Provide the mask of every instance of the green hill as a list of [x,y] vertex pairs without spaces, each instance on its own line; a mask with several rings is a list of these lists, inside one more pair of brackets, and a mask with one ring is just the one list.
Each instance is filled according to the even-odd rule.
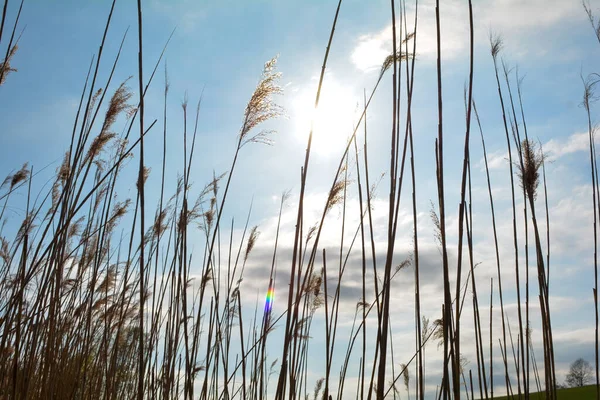
[[[596,400],[596,385],[590,385],[588,386],[571,388],[567,388],[558,390],[558,400]],[[534,393],[530,394],[530,400],[540,400],[545,399],[545,393]],[[508,400],[510,397],[494,397],[494,399],[501,400]],[[515,394],[515,400],[517,397]]]

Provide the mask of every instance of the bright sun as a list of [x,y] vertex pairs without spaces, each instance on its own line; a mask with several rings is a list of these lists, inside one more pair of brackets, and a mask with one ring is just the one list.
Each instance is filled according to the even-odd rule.
[[292,105],[293,113],[291,117],[294,121],[296,137],[305,144],[308,138],[311,121],[314,117],[312,151],[323,156],[334,155],[342,152],[353,130],[358,117],[358,100],[350,89],[340,84],[334,79],[326,77],[323,86],[320,99],[319,107],[315,112],[314,105],[316,90],[316,82],[304,87],[297,92]]

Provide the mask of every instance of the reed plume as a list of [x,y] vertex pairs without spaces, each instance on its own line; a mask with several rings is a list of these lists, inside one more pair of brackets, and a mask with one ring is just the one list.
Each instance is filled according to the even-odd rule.
[[7,76],[12,72],[17,72],[18,70],[11,66],[11,62],[18,49],[18,45],[16,44],[12,46],[7,56],[4,61],[0,62],[0,85],[3,85],[6,81]]
[[274,131],[262,131],[250,137],[249,133],[255,128],[263,123],[280,116],[283,114],[283,109],[273,101],[273,96],[284,93],[278,82],[282,74],[276,71],[277,56],[265,63],[262,76],[245,109],[244,120],[239,136],[238,148],[250,142],[269,144],[271,143],[270,136]]

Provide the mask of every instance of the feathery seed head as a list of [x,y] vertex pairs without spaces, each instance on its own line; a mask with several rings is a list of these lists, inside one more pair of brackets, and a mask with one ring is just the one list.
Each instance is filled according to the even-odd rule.
[[[152,168],[148,167],[144,166],[142,176],[142,184],[146,184],[145,183],[150,173],[151,169]],[[136,183],[137,188],[139,189],[140,185],[140,180],[138,175],[138,179]]]
[[[392,53],[387,56],[384,61],[381,68],[380,72],[380,76],[381,76],[393,65],[394,61],[394,53]],[[410,56],[405,53],[401,51],[397,51],[395,57],[396,55],[396,61],[406,60],[412,57]]]
[[257,86],[246,107],[243,126],[242,127],[239,136],[238,148],[240,148],[248,142],[271,143],[268,137],[273,131],[262,131],[258,134],[252,137],[248,136],[249,132],[261,124],[271,119],[279,117],[283,114],[283,109],[273,101],[272,97],[283,92],[278,83],[281,74],[275,71],[277,56],[266,63],[264,67],[262,76]]
[[82,216],[76,221],[70,225],[69,225],[67,237],[70,239],[76,236],[81,232],[81,228],[83,223],[85,219],[86,218]]
[[317,230],[317,224],[315,224],[310,227],[307,233],[306,242],[307,244],[312,239],[314,235]]
[[7,266],[9,264],[10,258],[9,244],[7,240],[3,237],[0,237],[0,257],[4,262]]
[[133,94],[130,90],[126,85],[128,79],[120,84],[110,100],[108,109],[106,113],[105,119],[102,126],[101,132],[103,133],[107,132],[114,123],[121,112],[127,112],[131,111],[133,107],[127,103],[131,98]]
[[330,211],[331,208],[342,201],[344,197],[344,191],[348,182],[344,179],[339,179],[334,185],[330,191],[326,205],[326,213]]
[[540,150],[533,141],[526,139],[522,141],[521,145],[523,157],[523,165],[518,165],[518,175],[522,188],[524,188],[528,196],[532,201],[537,197],[537,189],[539,185],[539,179],[540,177],[539,170],[544,161],[545,157],[541,149]]
[[251,231],[247,244],[246,253],[245,251],[244,261],[246,261],[250,253],[254,247],[257,239],[260,234],[261,233],[257,230],[258,226],[254,226]]
[[407,389],[408,390],[410,378],[408,366],[405,364],[401,364],[400,367],[403,376],[404,384]]
[[184,97],[181,104],[182,110],[183,108],[184,113],[187,112],[188,102],[189,102],[187,90],[184,94]]
[[71,152],[67,151],[64,156],[63,161],[60,167],[57,172],[57,178],[61,183],[65,184],[69,176],[70,172],[70,153]]
[[94,159],[99,154],[103,151],[107,143],[116,136],[113,132],[102,131],[100,134],[95,137],[90,146],[85,160],[87,162]]
[[595,93],[595,87],[600,81],[600,75],[596,74],[591,74],[585,79],[582,78],[584,85],[584,92],[582,104],[589,113],[591,103],[595,102],[599,98]]
[[315,385],[314,392],[313,400],[317,400],[323,384],[324,380],[324,378],[319,378],[321,379],[318,379]]
[[25,163],[22,168],[13,175],[12,176],[10,180],[10,189],[13,189],[13,187],[22,182],[26,180],[29,176],[30,171],[28,168],[28,163]]
[[11,62],[18,49],[18,45],[16,43],[11,49],[9,53],[7,58],[2,62],[0,62],[0,85],[4,84],[9,73],[13,72],[17,72],[17,69],[11,67]]
[[398,265],[397,265],[395,270],[397,272],[411,265],[412,261],[411,258],[407,258]]
[[357,302],[356,307],[357,310],[362,309],[366,309],[369,305],[370,304],[363,300],[361,300]]
[[490,34],[490,38],[491,54],[494,59],[495,59],[501,50],[503,46],[503,41],[501,36],[500,35]]
[[210,232],[211,227],[214,219],[215,214],[215,210],[212,206],[209,210],[204,213],[205,226],[205,230],[207,233]]
[[154,223],[153,228],[153,233],[155,237],[159,237],[167,228],[167,224],[165,222],[166,217],[167,213],[167,209],[166,208],[162,210],[161,210],[157,216]]

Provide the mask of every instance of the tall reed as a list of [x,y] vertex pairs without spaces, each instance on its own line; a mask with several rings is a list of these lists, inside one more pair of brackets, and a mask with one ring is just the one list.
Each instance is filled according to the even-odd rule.
[[[390,1],[391,51],[383,61],[369,94],[364,91],[362,108],[333,172],[316,224],[310,226],[307,210],[314,135],[318,134],[312,121],[302,165],[293,228],[285,226],[287,191],[280,198],[272,243],[265,243],[258,226],[252,224],[252,202],[244,222],[228,214],[234,184],[246,146],[271,143],[270,131],[259,130],[283,112],[275,99],[281,92],[276,57],[267,62],[244,111],[227,172],[213,175],[206,185],[196,190],[192,171],[202,150],[199,124],[204,93],[200,93],[193,118],[186,92],[181,110],[182,134],[172,135],[168,112],[170,84],[165,61],[159,189],[156,200],[146,185],[152,163],[147,145],[155,123],[145,97],[166,49],[160,55],[151,73],[144,63],[144,2],[137,0],[137,91],[133,93],[126,80],[115,86],[113,77],[125,48],[125,32],[118,51],[106,62],[109,33],[113,28],[116,1],[111,2],[97,55],[91,62],[83,87],[66,152],[48,187],[36,197],[32,188],[39,186],[39,167],[27,164],[8,175],[0,190],[0,398],[27,398],[278,399],[400,398],[401,378],[408,396],[422,400],[430,396],[429,379],[441,378],[436,399],[495,398],[494,371],[499,371],[493,348],[498,340],[506,395],[529,398],[533,383],[550,398],[557,398],[555,358],[550,306],[550,213],[543,152],[528,136],[521,77],[512,73],[500,56],[502,42],[497,36],[491,39],[491,53],[507,148],[510,176],[515,286],[504,279],[493,190],[482,120],[475,103],[475,21],[472,1],[468,0],[469,48],[468,82],[465,89],[465,133],[461,155],[448,154],[448,120],[444,121],[444,73],[442,62],[444,4],[435,3],[436,45],[437,134],[435,141],[436,205],[432,207],[434,231],[442,255],[437,270],[443,290],[440,314],[431,325],[424,305],[427,244],[418,200],[423,198],[419,160],[423,151],[413,109],[417,75],[419,19],[424,11],[415,0],[413,26],[409,26],[406,2]],[[487,216],[479,217],[471,145],[472,113],[480,133],[494,242],[495,266],[490,283],[489,310],[480,297],[483,274],[477,269],[480,243],[474,236]],[[373,169],[372,129],[367,129],[367,114],[380,84],[391,90],[388,125],[385,192],[382,199],[376,197]],[[530,325],[529,250],[530,222],[535,246],[544,362],[537,365]],[[587,115],[594,212],[594,273],[597,282],[598,179],[591,102],[597,75],[585,81],[584,105]],[[401,290],[414,290],[414,345],[398,340],[397,301]],[[521,276],[514,174],[524,191],[525,319],[521,311]],[[0,66],[0,83],[5,85],[17,70],[16,59],[22,0]],[[409,256],[400,258],[403,214],[402,191],[407,156],[410,164]],[[342,15],[342,0],[338,0],[315,93],[314,109],[319,109],[335,32]],[[136,198],[120,198],[119,190],[127,183],[126,166],[136,152]],[[546,226],[546,257],[536,211],[541,172],[543,176]],[[18,192],[26,195],[24,214],[16,227],[4,222]],[[264,306],[247,291],[248,271],[265,279],[254,287],[267,292]],[[436,368],[424,352],[431,338],[444,348]],[[505,302],[507,291],[516,290],[517,324],[508,315]],[[454,188],[459,197],[456,224],[445,206]],[[598,304],[596,283],[593,291],[596,314],[596,382],[598,378]],[[265,260],[253,259],[256,247],[269,252],[264,268],[255,267]],[[0,29],[0,44],[7,21],[9,2],[5,0]],[[473,335],[460,317],[472,310]],[[447,166],[460,166],[460,181],[451,179]],[[286,231],[294,231],[291,246],[280,249]],[[174,142],[179,154],[177,164],[166,157]],[[494,326],[496,296],[499,300],[501,328]],[[373,212],[380,199],[385,208],[381,221]],[[274,289],[281,287],[281,275],[289,284],[275,300]],[[466,355],[474,353],[475,367],[467,370]],[[489,341],[482,328],[489,311]],[[181,171],[174,178],[168,175],[171,164]],[[333,225],[340,233],[333,238],[326,229]],[[456,228],[457,248],[448,244]],[[348,287],[360,293],[348,301]],[[584,5],[593,26],[597,26],[588,6]],[[463,308],[469,291],[472,305]],[[456,254],[456,270],[448,260]],[[340,208],[338,221],[331,211]]]

